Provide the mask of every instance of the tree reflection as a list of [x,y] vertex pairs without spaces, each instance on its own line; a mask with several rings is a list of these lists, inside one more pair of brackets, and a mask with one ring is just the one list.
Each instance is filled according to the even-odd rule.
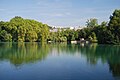
[[102,60],[101,61],[104,65],[104,63],[108,63],[110,68],[110,72],[111,70],[113,74],[113,76],[120,76],[120,46],[118,45],[106,45],[90,44],[84,44],[84,46],[80,44],[66,44],[62,43],[64,44],[55,44],[51,46],[52,49],[50,50],[53,50],[53,48],[57,49],[58,52],[56,53],[60,55],[60,54],[64,54],[64,53],[68,55],[68,54],[73,55],[80,54],[84,56],[87,60],[88,63],[92,65],[96,65],[98,62],[98,61]]
[[85,57],[87,61],[90,65],[95,65],[101,60],[102,64],[107,63],[109,64],[109,68],[110,70],[113,74],[113,76],[120,76],[120,46],[106,45],[90,44],[83,44],[85,45],[77,44],[72,44],[62,43],[48,44],[44,44],[38,43],[32,42],[34,43],[0,43],[0,60],[7,60],[9,61],[16,66],[17,66],[28,63],[33,63],[39,60],[40,61],[46,59],[46,56],[47,58],[48,54],[57,55],[57,56],[65,54],[66,55],[79,55],[79,54]]
[[112,64],[114,63],[109,63],[110,70],[112,73],[114,77],[120,77],[120,63]]
[[20,64],[28,63],[32,62],[32,63],[38,60],[42,60],[45,59],[48,54],[49,50],[48,46],[46,45],[42,46],[41,44],[33,42],[34,43],[0,43],[0,60],[6,60],[4,59],[8,60],[13,64],[17,66],[22,65]]

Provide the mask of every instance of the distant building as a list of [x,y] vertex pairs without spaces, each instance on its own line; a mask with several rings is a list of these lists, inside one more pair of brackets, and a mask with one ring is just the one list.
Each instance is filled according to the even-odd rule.
[[76,30],[80,30],[84,28],[82,27],[59,27],[61,26],[57,27],[55,27],[55,26],[51,28],[50,31],[51,32],[57,32],[59,28],[61,32],[61,29],[67,30],[68,29],[78,31]]
[[83,29],[82,27],[77,27],[79,28],[75,28],[75,31]]
[[54,28],[49,30],[51,31],[49,32],[57,32],[58,30],[58,28]]
[[69,29],[77,31],[78,30],[80,30],[84,28],[82,27],[70,27]]
[[74,27],[70,27],[71,30],[76,29]]

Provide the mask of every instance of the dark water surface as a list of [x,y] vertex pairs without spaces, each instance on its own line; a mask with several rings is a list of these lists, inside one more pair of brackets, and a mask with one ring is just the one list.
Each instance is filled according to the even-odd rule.
[[120,80],[120,46],[118,45],[103,45],[91,44],[87,45],[79,44],[72,44],[62,43],[50,44],[30,43],[0,43],[0,80]]

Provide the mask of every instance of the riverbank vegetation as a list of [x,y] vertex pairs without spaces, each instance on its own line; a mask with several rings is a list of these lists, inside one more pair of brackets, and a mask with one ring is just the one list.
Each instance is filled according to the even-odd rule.
[[51,27],[46,24],[44,24],[40,22],[33,20],[28,19],[24,19],[20,17],[17,16],[13,18],[8,22],[1,21],[0,24],[0,41],[3,42],[39,42],[48,41],[59,42],[74,41],[74,40],[78,41],[82,38],[91,42],[97,42],[103,44],[119,44],[120,42],[120,10],[115,10],[111,16],[110,17],[110,21],[108,22],[103,21],[99,26],[97,19],[92,18],[88,20],[87,19],[86,26],[88,27],[84,27],[86,28],[76,30],[72,29],[59,29],[55,32],[50,32]]

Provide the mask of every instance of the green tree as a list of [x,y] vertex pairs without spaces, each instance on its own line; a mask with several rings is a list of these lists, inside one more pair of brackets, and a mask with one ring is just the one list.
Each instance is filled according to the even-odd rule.
[[26,34],[26,38],[25,38],[27,42],[33,42],[37,41],[38,37],[36,32],[34,31],[28,31]]
[[43,41],[41,42],[47,41],[49,37],[49,32],[50,34],[49,30],[48,25],[44,24],[41,29],[38,33],[38,41]]
[[120,44],[120,10],[115,10],[112,15],[111,17],[110,15],[110,20],[108,24],[108,28],[107,26],[108,30],[110,30],[112,35],[110,36],[113,38],[110,38],[110,42],[114,44]]
[[97,38],[95,33],[93,31],[90,36],[89,34],[89,40],[92,42],[97,42]]
[[24,42],[25,41],[25,37],[26,31],[25,27],[21,26],[20,26],[17,31],[18,35],[18,41],[21,42],[19,41]]
[[101,26],[107,26],[108,23],[104,21],[101,23]]
[[120,27],[120,10],[115,10],[111,16],[110,15],[110,20],[108,24],[109,27],[111,28],[116,26]]
[[12,37],[11,34],[8,34],[7,31],[3,30],[1,31],[0,32],[0,40],[6,42],[11,42],[12,41]]
[[97,19],[93,18],[90,19],[86,21],[86,26],[89,27],[94,27],[98,26],[98,22]]

